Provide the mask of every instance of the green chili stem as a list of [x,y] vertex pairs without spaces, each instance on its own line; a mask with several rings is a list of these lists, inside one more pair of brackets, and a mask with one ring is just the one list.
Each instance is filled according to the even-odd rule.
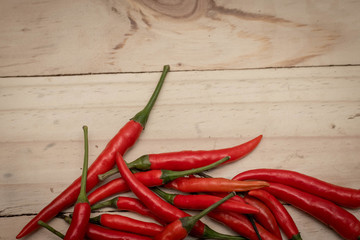
[[40,220],[39,222],[38,220],[38,224],[54,234],[63,239],[64,239],[65,235],[55,229],[46,223]]
[[[253,228],[258,238],[258,240],[262,240],[262,239],[255,223],[254,218],[251,214],[245,214],[249,220],[252,225]],[[203,172],[201,172],[196,174],[198,175],[205,178],[211,178],[213,177]],[[236,194],[241,197],[242,197],[240,193]],[[294,240],[296,240],[295,238]]]
[[232,197],[236,195],[236,194],[234,191],[223,198],[202,211],[196,215],[182,218],[180,220],[182,223],[183,227],[189,231],[191,230],[198,220],[199,220],[204,216],[206,215],[211,211],[216,208],[223,203]]
[[86,194],[86,185],[87,179],[88,161],[88,128],[87,126],[83,126],[84,138],[84,159],[82,173],[81,182],[81,186],[79,195],[77,201],[77,203],[88,203],[88,200]]
[[[302,240],[300,233],[297,234],[292,236],[294,237],[291,238],[291,240]],[[360,238],[360,237],[358,238],[359,240]]]
[[99,174],[98,177],[99,180],[102,181],[113,175],[117,173],[119,173],[119,171],[117,167],[115,167],[110,170],[102,174]]
[[131,120],[135,121],[141,124],[144,129],[150,113],[154,105],[159,94],[163,84],[166,76],[170,69],[170,65],[166,65],[163,67],[163,71],[159,81],[152,95],[144,109],[142,110],[134,116]]
[[100,225],[101,223],[101,215],[99,215],[95,217],[89,219],[89,222],[92,223]]
[[159,196],[168,202],[172,204],[173,204],[174,200],[174,199],[176,196],[176,194],[173,194],[167,193],[161,190],[160,188],[156,187],[151,187],[152,191],[159,195]]
[[96,210],[107,207],[116,207],[114,208],[118,207],[116,205],[118,198],[119,197],[115,197],[115,198],[101,202],[95,204],[91,206],[91,211]]

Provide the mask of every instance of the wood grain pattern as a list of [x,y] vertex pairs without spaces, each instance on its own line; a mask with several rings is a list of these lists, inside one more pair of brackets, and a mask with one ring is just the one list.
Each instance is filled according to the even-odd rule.
[[342,65],[356,65],[360,63],[359,53],[360,49],[360,18],[357,12],[360,6],[359,1],[280,1],[276,0],[268,1],[226,1],[204,0],[155,1],[149,0],[120,1],[98,0],[89,2],[84,0],[74,2],[69,0],[62,1],[24,0],[14,1],[2,1],[0,25],[0,76],[52,75],[95,73],[142,72],[157,71],[159,66],[170,63],[174,70],[202,70],[258,68],[299,66]]
[[[289,169],[312,175],[335,184],[358,188],[360,180],[359,170],[360,142],[360,67],[318,67],[246,70],[170,72],[144,132],[139,141],[125,156],[128,162],[143,154],[181,150],[214,149],[235,145],[246,141],[260,134],[264,134],[263,140],[257,149],[244,159],[211,171],[214,176],[232,177],[240,171],[263,167]],[[152,92],[160,73],[138,73],[72,76],[29,77],[3,78],[0,82],[0,130],[1,134],[0,147],[0,239],[12,239],[27,221],[59,193],[81,173],[83,154],[81,125],[89,125],[90,151],[90,163],[94,160],[108,141],[129,118],[139,111]],[[322,224],[290,206],[286,206],[293,216],[305,240],[323,238],[334,240],[340,238]],[[26,239],[52,238],[51,234],[41,230]],[[207,223],[222,232],[233,233],[224,227],[206,218]],[[61,220],[53,220],[52,225],[65,232],[66,226]],[[360,219],[360,210],[351,211]]]

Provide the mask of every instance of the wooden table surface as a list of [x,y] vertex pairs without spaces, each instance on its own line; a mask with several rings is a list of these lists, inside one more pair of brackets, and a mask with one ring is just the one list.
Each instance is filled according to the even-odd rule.
[[[0,133],[0,239],[13,239],[25,224],[81,174],[83,155],[83,135],[81,126],[89,126],[90,164],[95,159],[115,133],[137,112],[144,106],[155,86],[163,65],[169,64],[171,69],[144,132],[136,144],[124,157],[129,162],[142,154],[184,150],[215,149],[237,145],[263,134],[263,140],[254,152],[237,162],[212,170],[211,175],[230,178],[241,171],[258,168],[273,168],[294,170],[343,186],[359,188],[360,178],[360,34],[359,1],[189,1],[108,1],[104,0],[84,1],[5,0],[0,3]],[[304,239],[341,239],[338,235],[321,223],[289,205],[285,205],[293,217]],[[58,239],[45,230],[41,229],[23,239]],[[205,217],[205,222],[215,229],[230,234],[235,233]],[[61,220],[55,218],[50,224],[65,233],[67,225]],[[360,210],[349,210],[359,219]]]

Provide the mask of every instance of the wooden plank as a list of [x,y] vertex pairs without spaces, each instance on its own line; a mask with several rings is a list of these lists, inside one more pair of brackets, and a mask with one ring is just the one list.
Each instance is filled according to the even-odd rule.
[[282,1],[278,0],[246,1],[216,1],[210,0],[188,1],[152,1],[148,0],[136,1],[69,1],[17,0],[2,1],[0,12],[0,76],[14,76],[122,72],[158,71],[158,65],[171,64],[174,70],[200,70],[257,68],[300,66],[338,65],[359,64],[360,39],[359,1],[318,1],[309,3],[305,1]]
[[[211,171],[214,176],[232,177],[240,171],[262,167],[288,169],[302,172],[339,185],[358,188],[360,167],[358,159],[360,152],[360,95],[360,67],[323,67],[251,70],[170,72],[144,132],[136,145],[125,156],[128,162],[144,154],[184,150],[215,149],[237,145],[261,134],[265,134],[262,142],[254,152],[242,160]],[[83,155],[82,124],[89,125],[90,148],[90,162],[92,162],[105,146],[107,142],[129,118],[139,111],[150,95],[160,74],[154,73],[45,77],[2,78],[0,90],[0,165],[0,238],[13,238],[29,219],[48,203],[81,173]],[[338,239],[339,237],[326,227],[299,211],[287,205],[305,238],[316,238]],[[49,236],[46,231],[38,231],[27,239],[36,239]],[[56,219],[53,223],[59,230],[65,230],[67,226]],[[214,228],[227,232],[226,228],[207,219]],[[360,210],[351,210],[356,216],[360,217]]]

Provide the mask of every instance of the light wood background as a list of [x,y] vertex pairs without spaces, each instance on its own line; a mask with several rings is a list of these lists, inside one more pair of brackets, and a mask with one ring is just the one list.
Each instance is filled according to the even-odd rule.
[[[31,218],[81,174],[83,155],[82,125],[89,125],[90,163],[100,153],[108,141],[147,101],[157,82],[163,65],[170,64],[171,69],[142,136],[125,157],[128,162],[143,154],[183,150],[214,149],[236,145],[263,134],[264,138],[256,150],[244,159],[212,171],[212,175],[230,178],[244,170],[264,167],[295,170],[343,186],[359,188],[360,178],[360,33],[359,1],[186,1],[125,1],[105,0],[83,1],[5,0],[0,2],[0,174],[0,239],[12,239]],[[297,209],[286,205],[298,226],[304,239],[341,239],[332,230]],[[25,239],[58,239],[41,229]],[[206,218],[205,222],[219,231],[234,234],[226,228]],[[56,218],[50,224],[65,233],[67,225]],[[360,210],[349,210],[359,218]]]

